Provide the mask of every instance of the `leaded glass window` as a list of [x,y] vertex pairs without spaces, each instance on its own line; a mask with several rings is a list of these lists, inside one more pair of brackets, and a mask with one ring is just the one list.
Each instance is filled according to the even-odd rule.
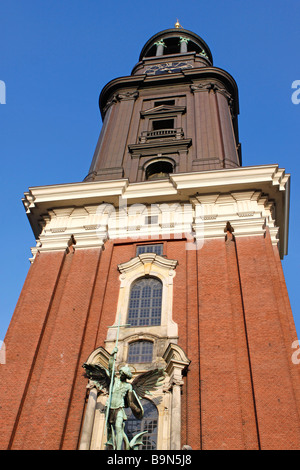
[[143,444],[141,445],[140,450],[156,450],[157,446],[158,413],[156,406],[149,400],[143,399],[142,398],[141,402],[144,409],[144,416],[142,420],[136,419],[132,413],[130,408],[126,408],[127,421],[125,423],[125,432],[129,439],[129,441],[139,432],[147,431],[147,434],[144,435],[142,439]]
[[128,358],[128,363],[141,363],[152,362],[153,352],[153,343],[150,341],[138,341],[134,342],[129,345]]
[[137,256],[144,253],[155,253],[158,255],[162,256],[163,254],[163,244],[151,244],[149,245],[139,245],[137,246],[136,255]]
[[128,314],[128,323],[131,327],[140,326],[151,326],[160,325],[161,319],[162,288],[162,283],[157,278],[142,278],[137,280],[132,286],[130,294]]

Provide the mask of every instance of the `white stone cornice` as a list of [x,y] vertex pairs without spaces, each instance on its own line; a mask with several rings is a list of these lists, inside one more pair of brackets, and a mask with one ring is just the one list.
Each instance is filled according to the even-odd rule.
[[276,187],[280,191],[285,191],[290,176],[283,169],[279,169],[277,165],[267,165],[263,166],[244,167],[232,169],[215,170],[199,172],[171,174],[169,179],[148,181],[140,183],[129,183],[127,179],[122,179],[110,181],[73,183],[30,188],[28,192],[24,194],[23,202],[27,213],[32,213],[35,208],[42,207],[57,207],[66,207],[99,203],[104,199],[108,202],[118,203],[118,197],[125,199],[143,199],[155,196],[161,196],[169,199],[176,195],[184,190],[184,194],[191,196],[197,191],[206,194],[218,188],[219,192],[232,191],[244,190],[247,188],[256,189],[258,184],[265,187],[269,185]]
[[116,197],[123,195],[125,190],[128,185],[128,180],[122,178],[121,180],[74,183],[29,188],[28,192],[24,193],[23,203],[28,214],[38,204],[47,204],[54,202],[59,206],[63,206],[67,201],[68,205],[82,202],[83,201],[90,201],[91,205],[94,201],[98,202],[102,198],[112,196]]
[[[107,238],[119,238],[146,239],[159,236],[166,237],[172,235],[185,234],[189,240],[194,239],[222,237],[224,227],[228,221],[235,226],[235,236],[265,234],[266,226],[270,229],[272,242],[279,245],[281,258],[287,251],[289,200],[289,175],[275,165],[260,166],[187,173],[172,174],[168,179],[131,183],[124,179],[110,181],[74,183],[70,184],[30,188],[23,201],[30,222],[39,245],[37,250],[44,251],[65,249],[66,240],[73,234],[77,242],[76,249],[102,246]],[[156,215],[156,223],[146,223],[146,217]]]
[[235,190],[239,187],[245,187],[247,185],[254,188],[258,184],[265,184],[269,182],[273,185],[279,187],[278,190],[284,190],[289,176],[283,169],[279,169],[277,165],[263,165],[265,166],[242,167],[232,169],[216,170],[201,172],[174,174],[170,175],[170,179],[178,190],[191,188],[196,186],[201,187],[202,191],[205,187],[206,193],[208,188],[223,188],[227,186]]

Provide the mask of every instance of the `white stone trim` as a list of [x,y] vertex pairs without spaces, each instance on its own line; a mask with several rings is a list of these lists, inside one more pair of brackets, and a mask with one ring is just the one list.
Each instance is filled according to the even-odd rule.
[[[73,235],[76,241],[76,249],[101,248],[108,238],[144,239],[173,236],[177,238],[187,237],[189,242],[222,237],[225,224],[228,220],[234,227],[236,236],[264,235],[267,226],[270,231],[273,245],[279,244],[281,258],[287,251],[289,204],[289,175],[275,165],[260,166],[190,173],[172,174],[168,179],[129,184],[127,180],[75,183],[71,184],[31,188],[23,200],[31,224],[37,239],[37,245],[32,251],[34,256],[37,251],[46,251],[65,250],[68,239]],[[150,211],[158,215],[158,224],[145,225],[144,215]]]
[[227,191],[234,189],[242,188],[245,184],[253,186],[259,183],[264,184],[270,183],[281,191],[285,191],[287,182],[291,176],[282,169],[278,169],[278,165],[261,165],[263,166],[243,167],[239,168],[186,173],[171,174],[169,179],[163,180],[155,180],[138,183],[129,183],[127,179],[122,179],[110,181],[73,183],[30,188],[24,195],[23,201],[27,214],[31,213],[39,205],[43,204],[47,205],[54,202],[58,204],[58,207],[65,207],[66,201],[69,206],[72,202],[78,204],[83,205],[89,200],[91,204],[99,203],[104,196],[110,202],[117,202],[117,198],[120,196],[127,199],[131,199],[143,197],[148,197],[154,194],[159,195],[176,195],[178,190],[187,189],[192,189],[192,194],[196,189],[200,189],[205,194],[209,188],[219,189],[227,187]]
[[169,389],[172,393],[171,410],[170,450],[181,450],[181,425],[182,421],[181,402],[181,388],[183,384],[183,371],[188,368],[190,361],[183,350],[178,345],[170,343],[163,356],[166,363],[166,371],[169,377]]
[[[177,260],[168,260],[154,253],[146,253],[138,256],[129,261],[118,266],[121,275],[119,276],[120,282],[120,290],[114,324],[112,326],[116,327],[120,318],[121,325],[126,325],[127,321],[129,299],[131,287],[134,281],[145,276],[149,276],[157,278],[162,282],[162,295],[161,324],[157,326],[127,327],[121,327],[119,335],[119,357],[126,362],[126,351],[124,351],[125,339],[128,343],[128,336],[141,336],[145,334],[167,339],[177,342],[178,336],[178,326],[173,320],[172,316],[173,302],[173,280],[175,276],[175,268],[177,264]],[[115,345],[117,330],[116,328],[109,328],[106,341],[106,349],[111,352]]]
[[[270,200],[261,191],[244,191],[221,194],[220,193],[214,194],[197,196],[191,200],[196,208],[199,203],[202,207],[202,211],[198,217],[195,217],[194,227],[196,239],[203,236],[204,239],[220,238],[224,237],[224,229],[228,220],[234,229],[235,237],[243,236],[264,235],[267,225],[269,228],[273,245],[278,245],[279,233],[279,229],[275,223],[275,206],[274,201]],[[199,225],[201,229],[200,235],[198,235],[198,229]]]

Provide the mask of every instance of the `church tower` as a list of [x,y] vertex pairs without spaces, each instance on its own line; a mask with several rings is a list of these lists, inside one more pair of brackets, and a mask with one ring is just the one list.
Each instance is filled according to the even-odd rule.
[[112,80],[101,91],[99,104],[103,125],[88,174],[82,182],[30,188],[22,199],[37,242],[32,251],[31,266],[5,339],[6,364],[0,365],[1,449],[105,449],[107,390],[87,377],[83,364],[107,368],[116,344],[116,372],[127,363],[134,379],[156,367],[165,370],[164,379],[153,393],[141,399],[145,417],[138,421],[127,407],[125,431],[129,435],[144,431],[143,449],[178,450],[187,445],[194,450],[227,449],[300,449],[300,387],[299,366],[292,359],[293,345],[297,337],[280,260],[287,254],[290,175],[276,165],[243,166],[238,131],[239,102],[237,85],[229,73],[213,65],[212,53],[202,37],[177,25],[156,34],[146,42],[131,75]]

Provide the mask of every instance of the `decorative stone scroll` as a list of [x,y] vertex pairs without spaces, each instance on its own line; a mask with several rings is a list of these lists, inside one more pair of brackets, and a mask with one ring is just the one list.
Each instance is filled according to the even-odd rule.
[[205,91],[210,92],[217,93],[217,92],[221,94],[227,98],[229,106],[232,108],[233,106],[233,99],[231,93],[229,93],[227,89],[218,82],[205,82],[207,83],[202,83],[194,84],[190,86],[191,90],[194,94],[196,92],[201,92]]

